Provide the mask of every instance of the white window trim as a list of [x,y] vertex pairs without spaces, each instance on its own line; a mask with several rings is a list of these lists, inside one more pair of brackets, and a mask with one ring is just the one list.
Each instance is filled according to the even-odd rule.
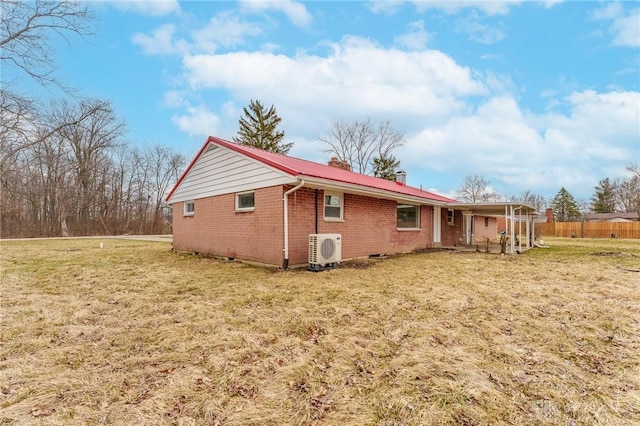
[[[416,220],[417,218],[417,227],[409,228],[403,228],[397,227],[396,230],[399,231],[420,231],[421,229],[421,222],[420,218],[421,212],[421,206],[419,205],[405,204],[406,205],[410,205],[418,208],[417,215]],[[396,210],[396,216],[397,214],[397,208]]]
[[[322,209],[324,221],[331,222],[344,222],[344,193],[328,192],[324,192],[322,199],[323,203]],[[325,203],[325,196],[332,196],[339,197],[340,201],[340,218],[330,217],[326,217],[325,212],[326,212],[325,207],[327,207]],[[335,206],[328,206],[331,207],[337,207]]]
[[[188,200],[183,202],[183,216],[194,216],[195,212],[195,201],[193,200]],[[190,203],[193,207],[193,211],[187,211],[187,205],[189,205]]]
[[[455,223],[455,210],[453,209],[448,209],[447,214],[447,223],[450,225],[454,225]],[[449,219],[449,212],[451,212],[451,216],[449,221]]]
[[[246,191],[242,192],[239,192],[235,194],[235,211],[238,212],[250,212],[255,210],[255,191]],[[254,206],[252,207],[244,208],[240,208],[239,205],[239,196],[249,194],[250,194],[253,193],[254,195]]]

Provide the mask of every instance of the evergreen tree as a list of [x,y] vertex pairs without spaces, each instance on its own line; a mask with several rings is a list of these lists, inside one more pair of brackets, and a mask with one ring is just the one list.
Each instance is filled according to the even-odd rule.
[[393,181],[397,180],[396,179],[396,172],[400,164],[400,160],[397,160],[395,156],[391,155],[392,156],[383,156],[374,158],[372,162],[373,168],[373,173],[375,177],[377,177]]
[[611,182],[609,178],[600,181],[595,188],[595,192],[591,200],[591,210],[596,213],[611,213],[615,212],[616,202],[616,191],[615,184]]
[[558,222],[567,222],[578,221],[581,215],[577,202],[571,194],[563,187],[553,199],[551,203],[554,214],[554,220]]
[[267,110],[259,100],[251,100],[249,106],[243,108],[244,116],[239,119],[239,130],[237,136],[233,138],[235,142],[272,152],[286,155],[294,143],[283,143],[284,131],[277,131],[277,126],[281,122],[281,118],[277,115],[275,107],[273,105]]

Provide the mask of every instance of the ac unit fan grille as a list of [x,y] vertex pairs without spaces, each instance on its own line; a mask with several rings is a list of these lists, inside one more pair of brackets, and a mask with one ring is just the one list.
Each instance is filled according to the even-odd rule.
[[323,258],[327,259],[331,258],[334,254],[335,250],[335,242],[331,239],[326,239],[321,242],[320,252]]

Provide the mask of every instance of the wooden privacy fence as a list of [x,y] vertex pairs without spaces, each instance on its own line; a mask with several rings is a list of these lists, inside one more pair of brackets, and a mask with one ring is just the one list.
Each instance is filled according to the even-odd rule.
[[615,238],[640,239],[640,222],[553,222],[555,223],[536,224],[536,234],[541,236],[560,237],[593,238]]

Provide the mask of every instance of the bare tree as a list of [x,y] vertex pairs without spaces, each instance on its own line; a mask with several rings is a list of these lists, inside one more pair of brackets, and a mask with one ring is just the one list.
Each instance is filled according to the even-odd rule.
[[500,200],[500,195],[493,191],[489,186],[490,182],[484,176],[476,175],[471,176],[466,176],[463,183],[462,187],[458,190],[458,194],[467,202],[475,203],[478,202],[488,202]]
[[632,163],[627,166],[627,170],[632,174],[626,179],[617,179],[615,182],[615,196],[616,206],[619,211],[626,212],[638,212],[640,215],[640,163]]
[[[66,39],[70,35],[78,35],[84,37],[91,34],[90,25],[94,18],[84,3],[72,1],[60,1],[38,0],[33,1],[11,0],[3,0],[0,6],[2,13],[2,18],[0,26],[0,62],[4,65],[11,65],[16,68],[17,74],[23,74],[43,85],[53,84],[59,87],[64,88],[58,79],[53,76],[56,67],[53,58],[53,48],[51,44],[51,36],[59,36]],[[3,69],[5,80],[8,76],[6,69]]]
[[350,163],[353,170],[362,174],[372,174],[374,170],[374,158],[385,159],[393,157],[393,151],[405,143],[405,135],[393,129],[389,121],[378,123],[373,122],[369,117],[365,120],[352,122],[338,121],[333,123],[327,136],[319,139],[328,146],[324,151]]
[[159,233],[162,227],[163,217],[163,210],[169,206],[163,201],[171,185],[177,181],[180,173],[186,163],[186,159],[182,154],[176,153],[172,153],[167,147],[161,146],[154,146],[145,150],[145,162],[149,172],[149,193],[153,211],[152,210],[151,226],[150,233]]
[[[86,100],[76,106],[63,99],[55,104],[51,113],[52,126],[58,129],[57,133],[68,148],[66,152],[73,167],[77,200],[75,215],[79,234],[86,234],[91,226],[91,222],[102,219],[101,210],[103,206],[95,205],[95,199],[102,184],[98,178],[105,176],[105,169],[110,162],[111,153],[120,143],[125,130],[125,125],[123,121],[117,119],[108,102],[96,100]],[[59,124],[74,123],[78,123],[72,126]],[[93,111],[86,116],[86,111]]]
[[534,193],[529,190],[525,190],[519,195],[510,197],[510,201],[521,202],[535,208],[538,213],[544,213],[545,208],[548,204],[544,196]]

